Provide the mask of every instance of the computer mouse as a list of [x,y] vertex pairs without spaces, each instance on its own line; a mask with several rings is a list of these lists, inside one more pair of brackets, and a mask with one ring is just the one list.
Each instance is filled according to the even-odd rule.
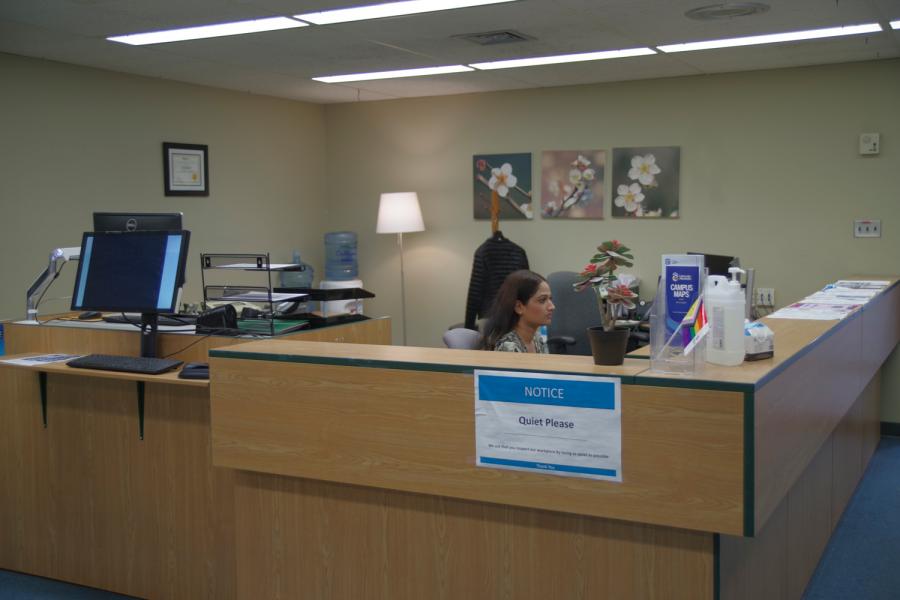
[[98,311],[87,311],[80,314],[76,317],[80,320],[98,319],[102,317],[102,313]]
[[178,377],[184,379],[209,379],[209,368],[208,363],[202,362],[191,362],[184,365],[178,376]]

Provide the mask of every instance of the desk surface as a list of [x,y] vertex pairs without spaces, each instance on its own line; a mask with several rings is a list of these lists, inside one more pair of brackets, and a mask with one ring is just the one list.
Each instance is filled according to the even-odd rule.
[[156,375],[69,367],[65,362],[58,362],[29,366],[10,364],[6,360],[39,356],[45,353],[25,353],[21,354],[3,356],[0,360],[0,367],[23,369],[47,373],[129,381],[197,387],[209,387],[209,380],[183,379],[178,378],[179,369]]

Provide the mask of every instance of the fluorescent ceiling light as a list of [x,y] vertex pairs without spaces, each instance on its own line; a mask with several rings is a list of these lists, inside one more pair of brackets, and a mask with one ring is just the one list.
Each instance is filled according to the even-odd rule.
[[878,23],[820,29],[726,39],[668,45],[658,46],[659,50],[669,53],[730,47],[754,45],[823,38],[852,35],[883,31]]
[[366,73],[344,75],[317,77],[312,77],[313,80],[325,83],[335,83],[396,78],[411,77],[472,71],[473,69],[467,66],[461,65],[452,65],[448,66],[434,67],[400,70]]
[[651,48],[634,48],[632,49],[618,50],[562,55],[497,61],[481,63],[470,63],[470,66],[480,70],[485,70],[511,68],[563,63],[609,59],[656,54]]
[[514,1],[515,0],[410,0],[398,2],[392,2],[381,4],[295,15],[295,18],[319,25],[355,21],[446,10]]
[[274,17],[253,20],[192,27],[110,37],[106,40],[133,45],[142,45],[219,37],[308,26],[307,24],[287,17]]
[[900,29],[900,20],[895,20],[897,21],[892,21],[890,24],[892,28],[892,29],[896,30]]

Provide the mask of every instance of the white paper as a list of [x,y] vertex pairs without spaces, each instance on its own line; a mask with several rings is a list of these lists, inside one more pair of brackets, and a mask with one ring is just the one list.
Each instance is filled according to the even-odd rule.
[[781,309],[767,317],[772,318],[816,320],[841,320],[862,306],[862,304],[833,304],[801,301]]
[[621,447],[621,384],[618,378],[475,370],[476,464],[481,467],[519,470],[548,474],[622,482]]
[[[220,265],[214,268],[221,269],[253,270],[266,270],[266,268],[258,266],[256,263],[232,263],[234,264]],[[269,270],[285,270],[298,267],[298,265],[291,263],[269,263]]]
[[47,354],[43,355],[14,359],[0,359],[0,362],[2,362],[13,365],[26,366],[37,366],[50,363],[64,362],[78,357],[82,355],[62,354]]
[[891,281],[881,280],[838,280],[833,286],[852,289],[867,289],[882,290],[890,285]]
[[216,298],[216,300],[241,301],[246,302],[269,302],[271,297],[272,302],[282,302],[301,299],[309,295],[304,293],[271,293],[271,296],[267,292],[253,291],[238,294],[226,295]]

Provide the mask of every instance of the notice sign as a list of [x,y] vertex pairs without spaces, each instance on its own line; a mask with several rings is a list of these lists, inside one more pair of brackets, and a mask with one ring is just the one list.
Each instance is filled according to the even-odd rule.
[[477,466],[501,468],[621,482],[621,386],[619,378],[475,370],[475,413]]

